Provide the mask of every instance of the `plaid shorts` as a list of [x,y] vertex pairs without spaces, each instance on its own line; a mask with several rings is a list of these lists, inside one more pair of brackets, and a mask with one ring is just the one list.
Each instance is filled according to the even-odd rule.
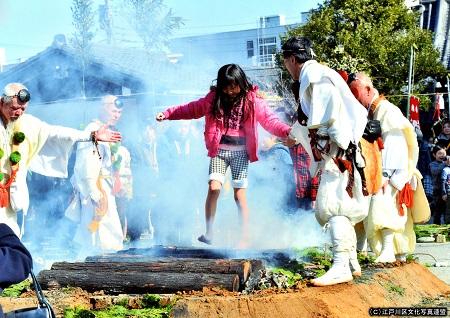
[[246,150],[229,150],[219,149],[218,154],[210,160],[209,173],[209,180],[215,180],[221,182],[221,184],[224,184],[226,171],[229,165],[231,168],[232,180],[232,184],[233,188],[247,188],[248,184],[248,178],[247,180],[248,170],[248,166],[249,162],[247,152]]

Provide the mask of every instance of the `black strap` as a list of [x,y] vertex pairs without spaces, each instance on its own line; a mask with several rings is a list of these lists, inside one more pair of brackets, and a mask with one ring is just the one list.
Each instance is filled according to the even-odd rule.
[[291,90],[293,94],[298,107],[297,110],[297,119],[300,125],[305,126],[307,125],[308,118],[306,114],[303,111],[301,105],[299,96],[300,82],[297,80],[291,84]]
[[33,282],[33,284],[39,304],[40,307],[47,307],[49,310],[50,314],[50,318],[56,318],[56,316],[53,310],[53,309],[44,295],[41,287],[38,281],[33,272],[32,270],[31,273],[30,272]]
[[237,145],[245,145],[246,143],[246,139],[243,137],[234,136],[226,135],[222,135],[220,142],[220,144]]

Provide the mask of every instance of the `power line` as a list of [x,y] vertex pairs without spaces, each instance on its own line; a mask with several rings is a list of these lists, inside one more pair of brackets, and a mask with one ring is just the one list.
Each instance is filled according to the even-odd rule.
[[[219,27],[239,26],[244,25],[257,25],[261,22],[259,22],[259,18],[263,18],[268,16],[262,16],[257,18],[258,19],[257,21],[241,23],[228,24],[218,25],[206,25],[192,26],[184,28],[188,30],[193,29],[209,29]],[[302,19],[301,18],[301,16],[292,16],[288,17],[284,17],[284,20],[291,20],[293,21]],[[296,22],[292,22],[295,23],[300,23],[300,21]]]
[[400,97],[417,96],[434,96],[439,94],[440,95],[448,95],[448,92],[436,92],[434,93],[430,93],[410,94],[412,95],[405,94],[387,95],[384,96],[388,97]]

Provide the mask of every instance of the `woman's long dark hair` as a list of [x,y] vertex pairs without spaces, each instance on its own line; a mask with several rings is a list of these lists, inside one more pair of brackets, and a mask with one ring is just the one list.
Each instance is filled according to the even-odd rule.
[[[217,81],[217,85],[211,88],[216,92],[213,104],[212,113],[215,118],[221,118],[223,115],[225,119],[229,118],[232,109],[234,105],[239,105],[245,97],[252,86],[242,68],[236,64],[228,64],[223,66],[218,70]],[[229,98],[223,91],[228,85],[235,84],[239,86],[241,91],[235,99],[231,100]],[[246,112],[244,108],[244,114],[243,118],[245,118]],[[228,123],[226,119],[224,123]]]

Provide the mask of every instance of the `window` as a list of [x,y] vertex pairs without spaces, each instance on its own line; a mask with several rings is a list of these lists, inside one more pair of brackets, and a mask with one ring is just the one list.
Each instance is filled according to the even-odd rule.
[[259,42],[259,62],[260,66],[266,66],[270,67],[274,66],[275,56],[277,52],[276,39],[276,37],[270,37],[266,38],[263,38],[259,39],[258,44]]
[[250,58],[254,56],[254,45],[253,40],[249,40],[251,41],[247,41],[247,52],[248,58]]
[[275,54],[277,49],[276,46],[276,37],[268,37],[270,38],[265,38],[259,39],[259,49],[260,55]]

